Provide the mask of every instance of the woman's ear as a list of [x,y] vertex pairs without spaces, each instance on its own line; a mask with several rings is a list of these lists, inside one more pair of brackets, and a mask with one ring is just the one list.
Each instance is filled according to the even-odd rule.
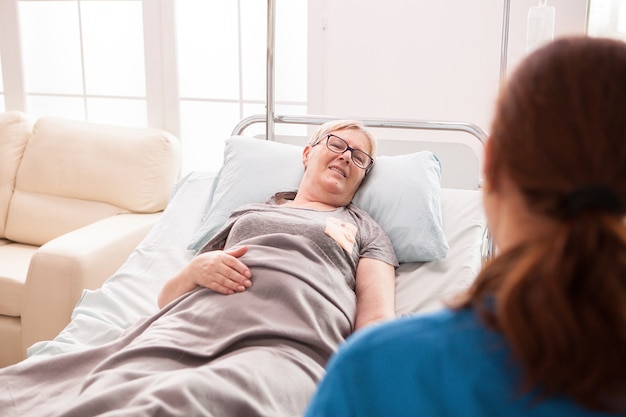
[[308,162],[310,152],[312,148],[310,145],[308,145],[303,149],[302,156],[302,160],[305,171],[306,170]]

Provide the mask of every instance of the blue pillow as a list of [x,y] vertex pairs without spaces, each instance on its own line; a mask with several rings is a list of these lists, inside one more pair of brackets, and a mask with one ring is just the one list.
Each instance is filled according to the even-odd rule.
[[[439,160],[432,152],[423,151],[399,156],[380,156],[354,197],[353,202],[356,206],[368,212],[389,235],[400,263],[431,261],[444,258],[447,254],[448,246],[442,227],[440,176],[441,168]],[[218,174],[213,196],[208,207],[204,222],[193,238],[188,249],[199,250],[213,237],[226,222],[231,212],[244,204],[265,201],[276,192],[297,190],[304,171],[301,158],[303,148],[299,146],[243,137],[233,137],[225,141],[224,164]]]
[[447,241],[443,231],[441,203],[441,167],[439,159],[430,151],[421,151],[416,153],[394,156],[380,156],[376,158],[375,166],[366,177],[352,201],[356,206],[368,212],[386,232],[391,239],[399,263],[432,261],[446,257],[448,249]]

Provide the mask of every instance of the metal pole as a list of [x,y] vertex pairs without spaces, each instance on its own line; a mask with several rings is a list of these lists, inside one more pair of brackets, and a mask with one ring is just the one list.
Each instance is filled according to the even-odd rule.
[[275,34],[275,0],[268,0],[267,11],[267,46],[266,89],[266,140],[274,140],[274,122],[275,108],[274,85],[275,78],[274,69]]
[[500,91],[503,87],[505,82],[506,77],[506,73],[508,50],[509,18],[510,20],[510,0],[505,0],[503,6],[503,19],[501,41],[501,48],[500,71],[500,76],[499,85]]

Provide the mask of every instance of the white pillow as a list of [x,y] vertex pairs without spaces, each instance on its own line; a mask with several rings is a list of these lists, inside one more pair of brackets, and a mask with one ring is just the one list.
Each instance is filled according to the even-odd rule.
[[[389,235],[400,263],[431,261],[444,258],[447,254],[448,246],[442,227],[440,174],[440,162],[432,152],[422,151],[416,153],[398,156],[382,156],[377,158],[374,166],[355,195],[353,203],[370,214]],[[188,249],[199,250],[214,236],[225,223],[233,210],[247,203],[263,202],[276,192],[297,190],[304,171],[301,157],[303,148],[299,146],[243,137],[233,137],[225,141],[224,163],[218,174],[215,190],[202,226],[194,236]]]

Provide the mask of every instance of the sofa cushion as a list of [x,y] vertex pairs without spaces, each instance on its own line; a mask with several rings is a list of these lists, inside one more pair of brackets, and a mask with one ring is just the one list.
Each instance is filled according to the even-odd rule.
[[175,137],[165,132],[154,129],[119,127],[67,120],[54,117],[45,117],[38,120],[33,129],[33,133],[27,144],[17,174],[14,194],[10,203],[5,237],[18,242],[35,245],[41,245],[54,238],[105,217],[122,213],[148,213],[160,211],[166,206],[170,192],[180,174],[180,144]]
[[5,228],[9,204],[13,192],[17,170],[28,139],[31,133],[33,122],[26,114],[19,112],[7,112],[5,113],[0,113],[0,238],[5,237]]
[[0,246],[0,273],[0,300],[0,315],[17,317],[21,317],[21,311],[25,288],[25,281],[31,258],[38,248],[34,246],[13,243]]

